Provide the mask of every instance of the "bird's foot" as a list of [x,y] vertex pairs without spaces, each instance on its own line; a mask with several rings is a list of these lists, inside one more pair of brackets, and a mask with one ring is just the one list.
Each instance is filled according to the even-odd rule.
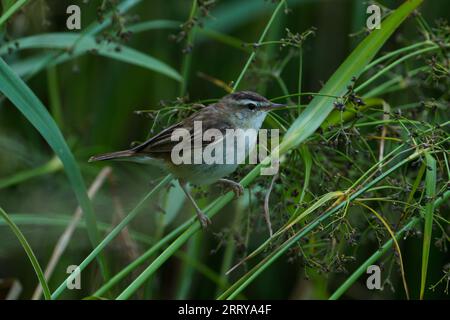
[[198,218],[201,225],[203,229],[206,229],[211,223],[211,221],[209,217],[205,215],[196,203],[194,199],[187,188],[184,181],[179,181],[181,187],[195,209]]
[[211,225],[211,221],[209,217],[204,214],[203,212],[199,211],[197,211],[197,216],[201,225],[203,229],[207,229],[208,226]]
[[221,179],[218,181],[231,187],[237,198],[239,198],[244,192],[244,188],[240,183],[227,179]]

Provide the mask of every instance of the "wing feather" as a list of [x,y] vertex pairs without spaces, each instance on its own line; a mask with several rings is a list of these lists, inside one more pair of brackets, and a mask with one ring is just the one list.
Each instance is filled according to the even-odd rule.
[[202,148],[212,142],[207,141],[203,141],[202,136],[198,132],[194,132],[194,121],[202,121],[202,131],[204,132],[209,129],[219,129],[224,135],[226,130],[233,128],[232,124],[225,121],[226,117],[223,113],[222,108],[214,108],[210,105],[197,112],[186,119],[167,128],[162,131],[141,144],[133,148],[132,151],[137,154],[161,157],[169,156],[174,146],[180,143],[179,141],[172,141],[171,139],[172,135],[176,129],[186,129],[190,132],[189,139],[186,143],[191,145],[193,149],[197,138],[202,140],[200,144]]

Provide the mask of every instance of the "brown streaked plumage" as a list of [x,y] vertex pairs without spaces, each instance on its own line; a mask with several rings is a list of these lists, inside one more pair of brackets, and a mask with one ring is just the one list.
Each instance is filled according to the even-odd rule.
[[[238,165],[237,163],[229,164],[174,164],[171,158],[172,149],[181,142],[171,140],[172,135],[176,129],[186,129],[190,133],[188,142],[192,150],[197,143],[203,147],[213,142],[195,141],[204,137],[194,132],[194,122],[202,122],[202,133],[209,129],[217,129],[225,135],[226,129],[254,129],[259,130],[268,111],[281,105],[272,103],[264,97],[256,93],[248,91],[242,91],[229,94],[216,103],[206,106],[182,121],[167,128],[138,146],[126,150],[98,155],[91,157],[89,161],[120,160],[129,160],[143,163],[143,159],[160,159],[166,164],[166,168],[179,180],[183,189],[195,208],[199,219],[203,227],[207,226],[210,222],[208,217],[201,211],[184,185],[185,181],[197,184],[207,184],[220,181],[231,184],[237,194],[242,193],[242,186],[235,182],[222,178],[234,172]],[[255,145],[249,145],[249,151]]]

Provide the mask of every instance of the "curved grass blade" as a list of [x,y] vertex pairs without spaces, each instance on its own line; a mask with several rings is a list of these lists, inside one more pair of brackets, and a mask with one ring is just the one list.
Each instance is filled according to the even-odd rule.
[[310,180],[312,167],[312,163],[313,163],[311,154],[308,147],[304,144],[300,149],[300,154],[303,160],[305,167],[305,173],[303,186],[298,204],[300,205],[302,204],[308,188]]
[[[27,37],[13,41],[17,45],[19,50],[30,49],[55,49],[69,51],[60,56],[51,63],[52,66],[86,53],[92,53],[145,68],[159,73],[181,82],[181,75],[175,70],[163,62],[149,55],[140,52],[134,49],[111,42],[104,41],[103,43],[97,43],[94,37],[89,35],[83,35],[72,33],[48,33]],[[0,47],[0,55],[6,54],[13,44],[8,43]]]
[[425,153],[426,163],[427,171],[426,169],[425,186],[427,199],[430,199],[425,208],[425,221],[423,241],[422,258],[421,282],[420,291],[420,299],[423,300],[426,285],[427,273],[430,250],[431,240],[433,221],[434,209],[434,205],[431,199],[434,199],[436,192],[436,181],[437,177],[436,172],[436,161],[432,155],[429,152]]
[[[38,54],[29,58],[21,59],[20,61],[11,64],[12,69],[21,77],[30,77],[34,75],[51,64],[59,55],[59,53],[51,52],[47,52]],[[103,21],[101,23],[97,20],[91,23],[88,27],[84,28],[83,34],[80,35],[80,38],[86,35],[94,36],[107,27],[112,23],[113,15],[113,10],[110,10],[104,17]],[[143,0],[123,0],[115,9],[117,13],[123,14],[141,2]],[[62,63],[63,61],[58,60],[58,63]]]
[[407,284],[406,279],[403,260],[401,250],[394,233],[386,220],[375,210],[369,206],[360,201],[356,201],[357,204],[364,207],[373,213],[376,217],[384,226],[387,230],[393,241],[397,252],[399,257],[400,269],[405,292],[408,301],[410,299],[409,292]]
[[364,70],[364,68],[373,58],[386,41],[414,9],[420,5],[423,0],[411,0],[404,3],[383,21],[380,29],[372,31],[370,35],[365,38],[346,59],[326,83],[320,92],[321,96],[315,96],[309,105],[305,110],[296,120],[288,131],[279,150],[289,149],[298,145],[313,133],[322,123],[333,109],[333,104],[334,98],[325,96],[342,96],[347,91],[347,87],[351,82],[352,77],[358,77]]
[[[98,33],[108,27],[112,22],[114,18],[113,13],[114,10],[110,10],[104,17],[102,22],[98,24],[98,20],[90,24],[84,31],[85,33],[89,35],[93,35]],[[123,15],[124,13],[128,11],[135,6],[139,4],[143,0],[123,0],[115,9],[118,15],[119,14]]]
[[19,0],[11,6],[4,12],[0,18],[0,27],[15,13],[28,2],[30,1],[28,0]]
[[149,20],[151,21],[146,21],[135,24],[128,27],[127,26],[127,30],[132,31],[130,32],[137,33],[156,29],[174,29],[179,28],[182,23],[182,22],[174,20]]
[[46,300],[50,300],[51,296],[49,288],[44,276],[43,272],[39,264],[35,255],[26,239],[20,230],[15,223],[11,220],[6,212],[0,207],[0,216],[3,218],[14,233],[20,242],[26,253],[35,271],[37,277],[43,289],[44,296]]
[[[44,138],[60,159],[63,164],[70,183],[85,216],[88,228],[88,234],[91,242],[94,247],[97,245],[99,238],[95,215],[90,201],[87,195],[86,187],[75,159],[68,146],[62,134],[52,118],[44,106],[31,90],[10,68],[0,57],[0,90],[19,110]],[[106,267],[100,256],[100,264],[104,277],[107,277]]]
[[[351,286],[361,275],[366,273],[368,267],[373,264],[391,248],[394,242],[393,237],[382,246],[371,256],[362,264],[358,267],[356,271],[346,279],[346,280],[329,298],[329,300],[336,300],[340,298]],[[407,223],[404,227],[395,234],[395,239],[398,240],[405,232],[409,230],[419,221],[417,218],[413,218],[412,220]]]
[[[390,239],[378,250],[370,257],[351,275],[347,279],[329,298],[331,300],[335,300],[340,298],[351,286],[360,276],[366,272],[368,266],[374,264],[382,255],[386,253],[388,249],[392,247],[393,243],[393,239]],[[398,239],[407,231],[412,229],[420,220],[420,219],[416,217],[411,219],[401,230],[397,232],[396,237]],[[450,191],[446,191],[440,198],[435,200],[433,204],[433,210],[441,205],[450,198]]]

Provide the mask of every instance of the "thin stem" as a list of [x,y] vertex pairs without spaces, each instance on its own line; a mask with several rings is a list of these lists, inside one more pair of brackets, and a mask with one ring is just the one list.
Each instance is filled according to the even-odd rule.
[[0,18],[0,27],[15,13],[30,0],[19,0],[11,6]]
[[[256,44],[256,46],[260,45],[264,40],[267,34],[269,29],[278,13],[284,5],[285,4],[285,0],[281,0],[283,1],[280,1],[273,13],[263,32],[261,36]],[[235,91],[239,86],[243,78],[249,67],[256,55],[256,51],[253,51],[247,61],[237,80],[236,81],[233,86],[233,91]]]
[[0,207],[0,216],[4,219],[18,239],[26,253],[35,271],[37,277],[43,289],[44,296],[46,300],[50,300],[51,298],[50,290],[46,281],[42,270],[37,259],[28,242],[20,230],[14,222],[10,218],[6,212]]
[[[358,268],[352,275],[348,277],[344,283],[329,297],[329,300],[336,300],[340,298],[362,274],[365,274],[368,267],[373,264],[391,248],[393,244],[393,239],[391,238],[379,249],[361,265]],[[395,239],[399,239],[404,233],[412,228],[419,220],[418,218],[414,218],[409,222],[399,231],[395,234]]]
[[364,207],[370,211],[377,217],[387,230],[391,237],[394,242],[395,247],[399,256],[400,267],[402,278],[403,283],[407,300],[409,300],[410,299],[409,292],[406,280],[403,261],[400,247],[394,234],[394,233],[389,225],[383,217],[376,211],[374,209],[367,205],[362,202],[355,201],[359,204],[359,205]]
[[369,79],[355,89],[356,92],[359,92],[388,71],[396,66],[401,63],[408,59],[421,54],[424,53],[438,50],[439,48],[437,45],[430,47],[415,51],[397,60],[384,68],[377,73]]
[[[182,79],[180,89],[180,95],[181,97],[185,95],[187,88],[187,83],[188,81],[190,68],[192,60],[192,51],[188,48],[187,52],[184,53],[184,55],[181,69],[182,75]],[[186,45],[189,47],[193,46],[194,39],[196,30],[195,24],[190,31],[187,38]],[[197,9],[197,0],[193,0],[191,9],[189,17],[190,22],[195,16]]]
[[299,49],[299,62],[298,81],[298,86],[297,88],[299,96],[298,97],[297,103],[299,107],[298,112],[299,115],[300,113],[302,87],[303,69],[303,49],[301,46]]
[[61,101],[59,91],[58,75],[57,73],[56,66],[50,66],[47,70],[47,76],[50,106],[55,121],[58,125],[61,130],[63,129],[63,118],[62,114]]

